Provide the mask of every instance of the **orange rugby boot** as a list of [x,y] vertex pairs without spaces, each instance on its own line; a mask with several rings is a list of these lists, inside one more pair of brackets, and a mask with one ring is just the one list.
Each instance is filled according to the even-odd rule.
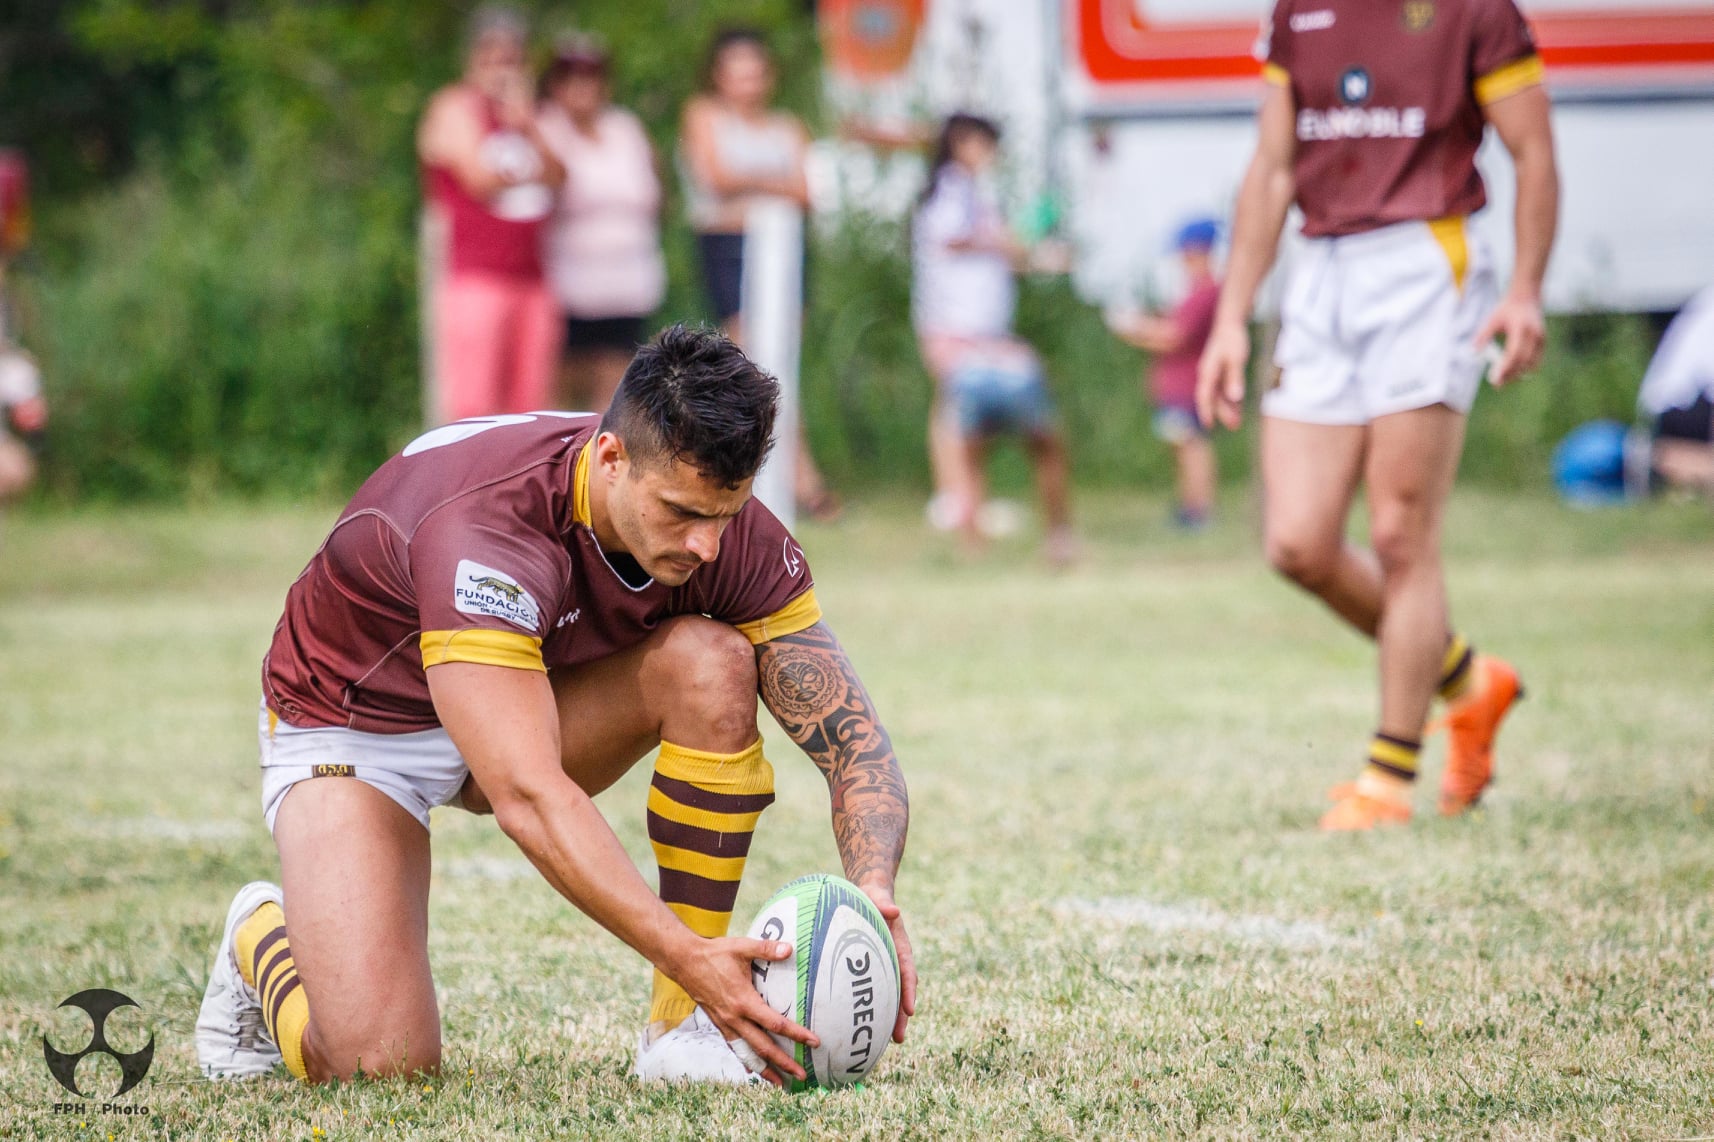
[[1513,705],[1525,695],[1516,670],[1502,659],[1478,654],[1475,664],[1476,677],[1469,693],[1429,727],[1429,731],[1443,727],[1448,731],[1448,749],[1438,807],[1443,816],[1456,816],[1474,806],[1493,779],[1493,745],[1502,722]]
[[1346,832],[1369,831],[1379,826],[1408,824],[1412,815],[1409,805],[1369,796],[1357,791],[1353,782],[1346,795],[1336,801],[1320,818],[1317,828],[1324,832]]

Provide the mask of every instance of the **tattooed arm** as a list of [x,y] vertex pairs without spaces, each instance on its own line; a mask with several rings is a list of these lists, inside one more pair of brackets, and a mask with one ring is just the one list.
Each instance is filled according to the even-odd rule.
[[910,810],[905,782],[889,738],[866,691],[839,642],[825,624],[819,622],[799,633],[778,637],[757,647],[760,696],[778,722],[823,772],[829,786],[834,834],[847,878],[865,890],[888,921],[900,959],[903,1004],[894,1032],[894,1040],[902,1042],[907,1017],[915,1011],[915,974],[909,941],[892,891],[905,844]]

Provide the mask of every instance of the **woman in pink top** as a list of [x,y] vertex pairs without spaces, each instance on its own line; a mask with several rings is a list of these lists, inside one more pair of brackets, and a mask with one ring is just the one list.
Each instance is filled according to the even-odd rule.
[[565,347],[559,375],[558,407],[604,412],[638,345],[647,340],[645,322],[661,303],[667,281],[658,225],[663,195],[652,148],[637,116],[609,102],[609,55],[596,40],[581,36],[566,42],[544,75],[538,124],[545,140],[568,172],[547,236],[545,251],[548,280],[564,315]]
[[525,66],[525,25],[504,9],[482,9],[473,17],[464,77],[434,95],[419,126],[417,143],[433,225],[446,236],[433,286],[432,356],[437,408],[429,410],[429,421],[538,409],[548,403],[560,335],[558,309],[544,279],[540,253],[542,230],[565,172],[539,134]]

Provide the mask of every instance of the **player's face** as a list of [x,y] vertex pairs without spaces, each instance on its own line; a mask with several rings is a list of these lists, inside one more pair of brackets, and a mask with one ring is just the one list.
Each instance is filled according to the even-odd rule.
[[718,555],[722,533],[750,497],[751,481],[746,480],[735,490],[703,477],[694,466],[676,460],[664,465],[656,463],[637,465],[624,460],[625,471],[610,487],[608,509],[612,524],[629,554],[658,582],[668,586],[682,585],[697,569]]

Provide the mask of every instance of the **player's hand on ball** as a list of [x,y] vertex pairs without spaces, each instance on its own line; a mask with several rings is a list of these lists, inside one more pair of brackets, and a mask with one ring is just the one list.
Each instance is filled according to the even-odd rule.
[[908,1019],[914,1015],[917,979],[911,945],[902,916],[902,911],[894,900],[891,887],[874,883],[864,883],[859,885],[874,904],[888,925],[898,958],[901,984],[899,1013],[892,1034],[893,1042],[902,1044],[905,1038]]
[[751,971],[752,960],[780,961],[792,958],[793,950],[790,943],[737,937],[702,940],[696,953],[681,971],[680,985],[699,1002],[710,1019],[728,1040],[742,1040],[773,1069],[801,1080],[806,1074],[770,1035],[778,1035],[813,1046],[820,1042],[811,1032],[770,1007],[753,986]]
[[1211,428],[1218,422],[1229,430],[1236,430],[1241,426],[1250,346],[1249,336],[1243,324],[1235,322],[1215,325],[1198,365],[1196,399],[1199,419],[1204,426]]
[[1545,344],[1545,323],[1539,298],[1508,293],[1495,309],[1476,338],[1476,347],[1480,350],[1497,337],[1503,338],[1504,346],[1498,363],[1491,368],[1489,378],[1493,386],[1500,387],[1532,370],[1539,364]]

